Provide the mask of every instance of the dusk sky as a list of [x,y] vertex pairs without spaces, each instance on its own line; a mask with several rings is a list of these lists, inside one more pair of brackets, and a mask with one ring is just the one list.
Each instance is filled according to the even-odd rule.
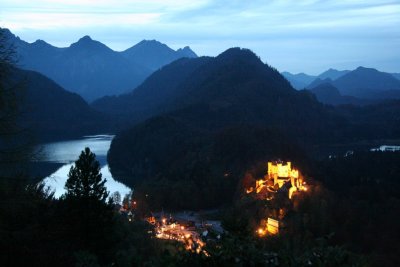
[[281,71],[302,72],[317,74],[331,67],[339,69],[353,69],[359,66],[373,67],[383,71],[400,72],[400,1],[346,0],[341,1],[289,0],[254,0],[250,1],[226,0],[72,0],[0,0],[0,26],[8,28],[22,39],[31,42],[40,38],[53,45],[61,47],[68,46],[84,35],[88,35],[115,50],[121,51],[130,47],[143,39],[156,39],[175,49],[188,45],[199,55],[215,56],[228,48],[238,46],[252,49],[264,61]]

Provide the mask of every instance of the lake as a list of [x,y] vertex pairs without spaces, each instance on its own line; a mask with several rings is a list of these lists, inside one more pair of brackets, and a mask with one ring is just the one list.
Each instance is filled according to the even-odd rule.
[[73,164],[78,158],[81,152],[85,147],[89,147],[92,152],[96,154],[96,159],[100,162],[102,177],[107,179],[106,186],[110,194],[117,191],[123,196],[129,193],[131,189],[125,185],[113,179],[112,175],[109,170],[107,162],[107,155],[113,136],[111,135],[97,135],[93,136],[87,136],[81,139],[64,141],[44,144],[40,146],[40,162],[60,163],[64,164],[56,171],[44,179],[45,184],[55,191],[55,197],[60,197],[65,191],[64,186],[67,179],[68,172]]

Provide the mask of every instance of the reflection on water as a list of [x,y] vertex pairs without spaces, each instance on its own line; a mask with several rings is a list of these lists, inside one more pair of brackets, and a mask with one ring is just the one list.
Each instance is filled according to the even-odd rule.
[[54,190],[57,198],[61,196],[65,191],[64,186],[67,179],[68,172],[73,164],[73,162],[77,160],[81,152],[85,147],[89,147],[92,152],[96,154],[96,158],[100,163],[102,176],[107,179],[106,185],[107,189],[110,193],[117,191],[123,196],[131,191],[131,189],[123,184],[114,180],[108,168],[106,158],[113,136],[109,135],[99,135],[95,136],[88,136],[82,139],[58,142],[46,144],[41,147],[41,153],[42,155],[40,161],[44,161],[58,163],[64,163],[64,165],[48,177],[44,179],[45,184]]

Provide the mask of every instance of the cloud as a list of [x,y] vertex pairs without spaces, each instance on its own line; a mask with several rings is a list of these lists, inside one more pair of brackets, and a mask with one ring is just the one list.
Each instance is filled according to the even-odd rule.
[[144,25],[154,23],[159,19],[160,13],[107,13],[107,20],[102,15],[90,13],[52,13],[48,12],[42,13],[37,12],[35,13],[20,13],[11,15],[12,19],[8,19],[9,17],[5,16],[3,26],[17,31],[23,29],[47,30],[50,29],[77,28],[86,27],[98,27],[109,26],[110,24],[108,20],[112,21],[114,25],[124,25],[128,26],[135,25]]

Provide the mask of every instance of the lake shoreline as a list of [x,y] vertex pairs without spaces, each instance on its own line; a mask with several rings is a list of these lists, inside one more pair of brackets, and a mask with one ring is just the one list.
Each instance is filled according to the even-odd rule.
[[30,163],[36,171],[35,180],[42,181],[54,191],[56,198],[60,197],[65,191],[64,186],[68,176],[68,173],[71,167],[78,158],[81,152],[85,147],[89,147],[92,152],[96,154],[96,160],[98,160],[100,164],[103,179],[107,179],[106,186],[110,194],[111,194],[117,191],[123,196],[130,193],[133,190],[122,183],[115,180],[109,170],[107,160],[107,154],[114,135],[106,135],[103,134],[99,135],[84,136],[80,139],[66,140],[58,142],[48,143],[40,145],[41,154],[37,161]]

